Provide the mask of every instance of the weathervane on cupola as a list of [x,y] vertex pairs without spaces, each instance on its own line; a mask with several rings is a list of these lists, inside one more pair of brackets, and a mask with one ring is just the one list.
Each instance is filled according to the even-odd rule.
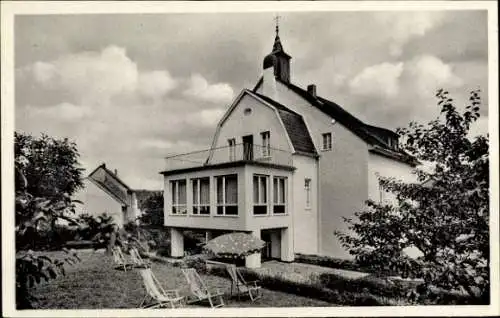
[[272,52],[265,57],[263,65],[264,70],[270,67],[274,67],[274,74],[276,78],[286,83],[290,83],[290,61],[291,57],[284,51],[279,35],[279,22],[281,18],[281,15],[276,15],[274,19],[276,23],[275,30],[276,34]]

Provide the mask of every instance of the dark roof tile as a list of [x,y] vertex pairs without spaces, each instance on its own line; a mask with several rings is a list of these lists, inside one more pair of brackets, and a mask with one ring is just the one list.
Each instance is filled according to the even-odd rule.
[[[276,80],[278,81],[300,96],[312,105],[327,115],[339,122],[359,137],[368,143],[376,147],[384,149],[384,155],[389,156],[392,152],[393,158],[413,165],[417,162],[411,155],[399,150],[395,150],[388,145],[388,138],[398,138],[397,134],[387,129],[366,124],[351,114],[334,102],[319,96],[314,96],[305,90],[291,83],[281,81],[277,78]],[[259,87],[263,82],[263,78],[261,77],[253,89],[253,93],[257,91]]]
[[302,116],[291,110],[285,106],[268,97],[257,93],[253,93],[264,100],[276,108],[288,134],[293,146],[295,151],[315,155],[316,153],[314,144]]

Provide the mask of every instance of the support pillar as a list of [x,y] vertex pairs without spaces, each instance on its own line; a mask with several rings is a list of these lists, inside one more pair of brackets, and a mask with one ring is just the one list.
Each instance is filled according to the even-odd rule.
[[293,234],[291,229],[289,228],[284,228],[282,229],[281,230],[281,260],[285,262],[293,262],[294,260]]
[[171,256],[177,258],[184,257],[184,240],[182,232],[178,229],[174,228],[170,229],[171,250]]
[[[261,266],[261,255],[260,251],[258,252],[245,257],[245,267],[250,268],[260,268]],[[252,234],[253,235],[258,238],[260,238],[260,230],[256,230],[258,231],[253,231]]]
[[205,236],[206,242],[207,242],[214,238],[213,232],[211,231],[205,231]]

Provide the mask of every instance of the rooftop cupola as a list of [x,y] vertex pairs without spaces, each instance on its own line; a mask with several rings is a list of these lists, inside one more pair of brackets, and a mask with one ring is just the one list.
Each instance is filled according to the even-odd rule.
[[263,70],[273,67],[274,71],[274,76],[280,80],[286,83],[290,83],[290,61],[291,57],[284,51],[279,35],[279,21],[277,16],[276,21],[276,34],[273,46],[272,52],[265,57],[263,63]]

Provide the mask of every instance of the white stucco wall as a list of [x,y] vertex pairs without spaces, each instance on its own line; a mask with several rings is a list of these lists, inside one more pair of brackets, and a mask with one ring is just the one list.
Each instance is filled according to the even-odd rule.
[[[290,152],[291,150],[284,127],[281,124],[279,118],[274,110],[270,107],[264,105],[259,101],[253,97],[246,94],[242,98],[238,104],[221,126],[216,136],[215,148],[228,146],[228,139],[235,138],[237,144],[241,144],[243,135],[253,135],[253,141],[255,145],[262,145],[261,132],[270,131],[270,146],[274,148]],[[244,114],[244,109],[251,108],[251,112],[248,116]]]
[[[300,155],[293,155],[293,163],[296,168],[293,175],[293,215],[294,237],[294,253],[315,254],[319,253],[318,212],[318,202],[317,171],[318,167],[316,158]],[[308,208],[306,205],[306,200],[305,179],[307,178],[311,179],[310,200],[310,204]]]
[[[413,169],[410,165],[373,153],[369,153],[369,172],[368,176],[369,194],[369,198],[377,202],[379,202],[381,198],[381,193],[379,184],[377,174],[384,177],[392,177],[405,182],[417,182],[416,174],[412,174]],[[381,199],[394,202],[395,198],[392,193],[384,192]]]
[[83,202],[83,205],[79,204],[76,205],[76,215],[87,214],[97,216],[105,212],[112,217],[118,226],[123,226],[124,216],[122,212],[122,205],[103,190],[91,181],[85,178],[84,183],[84,188],[77,193],[74,198]]
[[[305,100],[278,81],[277,86],[277,100],[303,116],[305,122],[309,129],[316,147],[320,154],[317,180],[318,192],[319,242],[319,254],[328,255],[343,258],[351,257],[333,234],[335,230],[346,231],[347,227],[341,217],[351,217],[353,213],[362,208],[368,196],[368,146],[363,140],[339,123],[333,123],[330,117],[311,105]],[[332,151],[322,151],[322,133],[332,132]]]

